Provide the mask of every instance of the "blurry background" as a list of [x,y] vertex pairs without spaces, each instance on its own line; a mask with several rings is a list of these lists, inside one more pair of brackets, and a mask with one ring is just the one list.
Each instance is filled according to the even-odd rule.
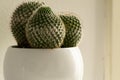
[[[50,6],[56,12],[71,11],[78,14],[80,17],[82,25],[82,35],[81,42],[79,46],[80,49],[82,53],[84,61],[84,75],[83,80],[110,80],[109,78],[111,74],[109,73],[110,71],[110,63],[111,65],[110,58],[110,40],[111,42],[110,38],[112,38],[108,35],[110,35],[111,25],[111,4],[111,0],[34,0],[37,1],[43,1]],[[16,45],[16,42],[13,37],[10,30],[10,18],[12,14],[16,7],[17,6],[22,2],[26,0],[0,0],[0,80],[4,80],[3,77],[3,63],[4,55],[8,47],[12,45]],[[119,0],[115,0],[115,4],[119,5],[120,1]],[[117,12],[118,10],[119,12],[118,8],[115,8]],[[115,80],[120,80],[118,79],[112,79]],[[31,0],[27,0],[29,1]],[[120,22],[120,19],[119,20]]]

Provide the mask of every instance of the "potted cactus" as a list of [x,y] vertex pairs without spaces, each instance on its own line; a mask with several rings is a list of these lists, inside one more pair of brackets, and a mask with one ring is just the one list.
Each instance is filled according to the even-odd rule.
[[61,14],[57,15],[49,6],[47,6],[42,2],[43,3],[35,2],[25,2],[18,6],[14,12],[11,19],[11,30],[16,40],[18,45],[16,46],[10,46],[7,51],[5,55],[4,64],[4,76],[5,80],[82,80],[83,72],[83,62],[81,54],[79,48],[77,47],[80,41],[81,35],[81,28],[80,21],[76,15],[72,14]]

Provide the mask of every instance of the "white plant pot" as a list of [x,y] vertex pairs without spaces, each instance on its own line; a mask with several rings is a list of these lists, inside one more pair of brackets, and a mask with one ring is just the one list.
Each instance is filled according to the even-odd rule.
[[81,53],[78,47],[66,48],[47,49],[37,49],[21,48],[9,47],[6,53],[4,63],[4,76],[5,80],[82,80],[83,74],[83,62],[82,58]]

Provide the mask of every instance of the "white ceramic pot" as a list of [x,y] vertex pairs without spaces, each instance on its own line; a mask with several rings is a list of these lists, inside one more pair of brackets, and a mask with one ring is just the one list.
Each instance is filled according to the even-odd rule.
[[78,47],[66,48],[47,49],[33,49],[21,48],[9,47],[6,53],[4,63],[4,76],[5,80],[82,80],[83,74],[83,62],[82,58],[81,53]]

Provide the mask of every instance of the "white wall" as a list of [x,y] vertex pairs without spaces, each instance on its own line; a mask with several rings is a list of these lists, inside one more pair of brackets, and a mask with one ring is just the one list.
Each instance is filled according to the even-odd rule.
[[[106,4],[105,0],[44,0],[47,4],[51,6],[56,12],[63,11],[71,11],[76,13],[80,16],[83,27],[82,25],[82,37],[80,45],[80,47],[84,60],[84,65],[85,69],[84,76],[84,80],[104,80],[104,59],[105,45],[106,29],[107,29],[105,25],[105,21],[106,17],[105,12],[105,4]],[[2,67],[4,55],[6,50],[8,46],[16,44],[16,43],[12,35],[11,36],[10,27],[10,17],[16,6],[25,0],[0,0],[0,80],[4,80],[3,79]]]

